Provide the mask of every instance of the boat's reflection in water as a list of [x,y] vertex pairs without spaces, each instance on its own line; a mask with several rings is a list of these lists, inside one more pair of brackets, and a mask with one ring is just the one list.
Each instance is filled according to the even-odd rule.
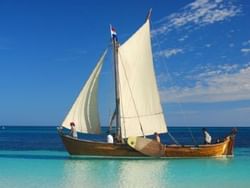
[[[106,160],[98,159],[93,160],[91,159],[78,159],[72,158],[64,161],[63,181],[62,185],[65,187],[135,187],[191,187],[198,186],[201,180],[207,183],[205,187],[213,186],[213,183],[227,185],[231,177],[225,177],[226,179],[219,178],[222,172],[231,171],[234,160],[229,158],[204,158],[182,159],[149,160],[116,160],[110,159]],[[211,178],[215,180],[211,182]]]
[[137,187],[162,187],[162,184],[161,179],[163,179],[165,175],[168,171],[167,172],[168,166],[168,161],[159,160],[155,161],[153,160],[145,161],[141,160],[139,161],[123,161],[120,163],[119,174],[120,172],[119,178],[119,182],[118,182],[121,187],[128,187],[132,186]]
[[[67,187],[162,187],[166,182],[166,178],[164,181],[164,177],[166,177],[168,172],[168,161],[164,160],[66,160],[64,164],[64,183],[61,184]],[[163,180],[164,182],[160,181]]]

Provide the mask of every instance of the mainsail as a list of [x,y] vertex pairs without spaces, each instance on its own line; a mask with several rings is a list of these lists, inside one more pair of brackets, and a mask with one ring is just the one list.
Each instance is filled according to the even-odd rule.
[[96,134],[100,133],[100,126],[98,109],[97,104],[97,99],[98,83],[99,77],[107,50],[105,50],[105,51],[101,57],[92,73],[82,89],[79,95],[73,105],[62,124],[63,127],[70,129],[70,122],[74,122],[76,126],[77,131],[79,132]]
[[154,70],[151,46],[150,31],[150,24],[148,18],[144,25],[123,44],[118,49],[118,59],[119,81],[120,105],[120,119],[122,138],[126,138],[130,136],[140,136],[151,135],[156,132],[161,133],[167,132],[164,116],[160,102],[160,99],[157,87]]

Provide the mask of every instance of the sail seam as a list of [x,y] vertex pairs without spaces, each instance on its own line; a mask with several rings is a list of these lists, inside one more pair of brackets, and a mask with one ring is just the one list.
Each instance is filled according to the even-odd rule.
[[133,118],[144,117],[148,117],[155,116],[163,114],[163,112],[159,112],[161,113],[150,114],[146,115],[133,116],[129,116],[125,117],[126,116],[121,116],[121,118]]

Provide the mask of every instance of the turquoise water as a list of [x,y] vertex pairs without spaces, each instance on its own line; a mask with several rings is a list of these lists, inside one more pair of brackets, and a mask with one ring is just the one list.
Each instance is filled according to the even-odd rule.
[[0,151],[0,187],[8,187],[12,188],[19,187],[105,187],[167,187],[171,188],[186,187],[246,187],[250,187],[250,148],[240,148],[235,150],[235,158],[209,159],[181,159],[159,160],[129,160],[93,159],[75,158],[69,157],[67,153],[62,151]]
[[[75,188],[82,187],[158,187],[178,188],[201,187],[208,188],[215,187],[250,188],[250,163],[249,128],[243,130],[242,137],[240,132],[238,137],[243,139],[238,139],[234,158],[228,158],[183,159],[154,160],[98,159],[91,159],[70,157],[63,147],[55,131],[55,128],[28,128],[24,130],[20,128],[14,128],[0,132],[0,188],[13,188],[58,187],[66,188],[71,187]],[[226,129],[214,129],[215,132],[211,131],[211,134],[215,135],[221,133]],[[176,130],[179,134],[180,129]]]

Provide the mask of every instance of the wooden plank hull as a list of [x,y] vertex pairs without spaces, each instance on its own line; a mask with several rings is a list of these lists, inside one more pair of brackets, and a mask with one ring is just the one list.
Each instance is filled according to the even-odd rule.
[[[127,144],[111,144],[103,142],[97,142],[85,140],[76,139],[64,134],[59,131],[59,134],[62,140],[67,151],[72,155],[77,155],[99,157],[124,157],[128,158],[141,157],[145,158],[146,157],[150,157],[134,149]],[[171,145],[166,145],[164,154],[162,157],[170,158],[174,158],[203,157],[215,157],[232,156],[233,154],[234,141],[235,135],[228,135],[222,142],[214,144],[200,145],[196,146],[190,145],[191,146]]]
[[59,132],[59,134],[62,140],[67,151],[72,155],[77,155],[96,156],[120,156],[124,157],[142,156],[144,155],[136,151],[130,147],[126,144],[113,144],[102,142],[97,142],[85,140],[76,139],[71,137],[67,135],[65,135]]
[[232,147],[229,146],[231,146],[233,141],[231,137],[229,136],[222,142],[214,144],[198,145],[198,147],[192,146],[166,146],[165,151],[165,157],[213,157],[228,156],[232,156]]

